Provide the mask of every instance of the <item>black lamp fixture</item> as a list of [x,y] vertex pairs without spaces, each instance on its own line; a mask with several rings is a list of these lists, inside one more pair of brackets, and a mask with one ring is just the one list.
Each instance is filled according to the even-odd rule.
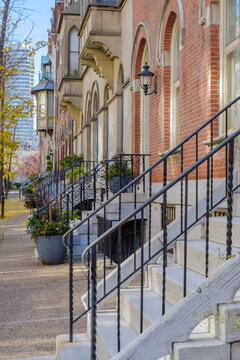
[[53,151],[54,150],[50,149],[49,154],[51,156],[53,156]]
[[153,76],[154,78],[154,73],[150,71],[149,70],[149,66],[146,61],[145,64],[143,67],[143,71],[142,71],[137,74],[140,78],[140,85],[141,87],[144,91],[145,96],[150,95],[154,93],[156,94],[157,92],[157,80],[155,76],[154,88],[152,92],[148,92],[152,84]]

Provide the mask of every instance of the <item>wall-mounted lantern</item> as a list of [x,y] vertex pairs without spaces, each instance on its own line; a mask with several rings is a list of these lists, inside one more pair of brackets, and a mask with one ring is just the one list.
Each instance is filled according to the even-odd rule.
[[152,92],[148,92],[150,88],[152,85],[154,74],[153,72],[149,71],[149,66],[146,62],[144,66],[143,67],[143,71],[142,71],[137,74],[140,78],[140,85],[143,90],[145,95],[150,95],[154,93],[156,94],[157,92],[157,80],[155,76],[154,88]]

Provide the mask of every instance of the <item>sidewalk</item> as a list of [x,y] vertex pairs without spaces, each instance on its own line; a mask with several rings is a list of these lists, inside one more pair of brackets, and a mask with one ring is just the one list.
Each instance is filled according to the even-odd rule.
[[[34,243],[26,233],[24,221],[29,214],[25,213],[16,215],[14,220],[0,221],[0,360],[15,359],[53,355],[55,354],[56,335],[69,333],[68,300],[68,263],[52,266],[47,266],[36,262],[34,255]],[[75,307],[76,314],[84,310],[81,303],[80,296],[86,292],[86,274],[85,270],[81,264],[77,265],[77,279],[75,278],[74,289],[78,299],[78,303]],[[75,332],[85,332],[86,321],[85,319],[77,324]]]

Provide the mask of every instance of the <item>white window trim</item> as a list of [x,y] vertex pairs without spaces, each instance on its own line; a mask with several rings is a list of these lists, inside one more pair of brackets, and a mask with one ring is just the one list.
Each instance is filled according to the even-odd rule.
[[[228,104],[232,99],[229,98],[229,81],[228,77],[229,57],[232,52],[239,48],[240,44],[239,37],[233,40],[227,44],[227,0],[220,1],[220,32],[219,36],[220,54],[220,71],[219,92],[220,100],[219,98],[220,108],[222,108]],[[225,120],[223,116],[220,116],[219,121],[219,136],[223,135],[226,131],[225,126]],[[230,125],[229,130],[231,131],[232,127]],[[229,116],[229,121],[231,121],[230,118]]]
[[179,118],[179,114],[177,113],[179,109],[179,104],[177,104],[177,93],[179,90],[179,79],[175,80],[176,76],[176,65],[175,61],[176,57],[176,48],[177,44],[176,44],[179,39],[180,34],[179,33],[179,27],[177,18],[176,18],[172,31],[171,41],[170,58],[171,73],[170,86],[170,101],[171,105],[170,112],[170,148],[172,148],[179,143],[179,123],[178,125]]
[[[140,98],[141,96],[140,103],[140,153],[144,154],[148,154],[149,152],[149,96],[146,96],[142,90],[141,89]],[[145,62],[149,63],[149,51],[148,46],[146,43],[143,52],[141,66],[141,70]],[[144,165],[148,166],[148,163]]]

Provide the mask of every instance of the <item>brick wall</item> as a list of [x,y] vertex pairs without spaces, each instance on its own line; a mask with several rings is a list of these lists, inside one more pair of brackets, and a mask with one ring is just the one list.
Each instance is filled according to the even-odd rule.
[[[210,25],[203,28],[199,23],[199,0],[182,0],[185,23],[185,41],[180,51],[179,106],[180,110],[179,117],[179,140],[181,141],[217,112],[219,107],[219,25]],[[150,96],[149,117],[149,151],[151,155],[151,164],[159,159],[159,153],[168,150],[170,145],[170,80],[171,68],[168,60],[162,65],[157,64],[157,44],[161,18],[164,10],[165,14],[162,23],[162,32],[160,48],[168,57],[170,50],[173,25],[176,17],[180,25],[180,17],[179,8],[176,0],[165,1],[161,0],[133,0],[133,34],[134,38],[140,23],[147,23],[149,30],[152,51],[150,55],[153,65],[152,71],[157,75],[158,93]],[[133,153],[139,150],[140,136],[140,92],[136,89],[133,93]],[[136,74],[140,70],[143,48],[148,39],[146,31],[142,26],[137,39],[134,63],[133,79],[137,78]],[[184,165],[185,169],[196,161],[195,147],[195,141],[191,141],[184,149]],[[210,126],[199,135],[199,157],[209,151],[209,147],[203,144],[204,140],[210,139],[211,130]],[[181,155],[177,154],[168,163],[169,179],[179,173]],[[214,177],[225,176],[222,155],[215,158]],[[154,171],[154,181],[161,181],[161,170]],[[213,129],[213,135],[218,137],[218,125],[216,120]],[[200,172],[199,177],[205,177],[206,171],[204,165]],[[218,4],[217,0],[206,1],[206,7],[210,4]]]

